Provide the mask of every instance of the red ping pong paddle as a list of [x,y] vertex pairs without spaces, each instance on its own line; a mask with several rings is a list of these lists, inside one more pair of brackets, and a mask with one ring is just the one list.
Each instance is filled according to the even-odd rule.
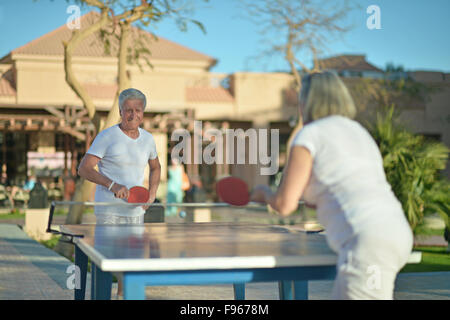
[[229,204],[237,206],[242,206],[247,205],[250,200],[250,196],[247,184],[242,180],[238,178],[234,177],[226,177],[217,182],[216,187],[216,191],[221,200]]
[[148,202],[150,196],[149,191],[145,188],[140,186],[136,186],[129,189],[129,196],[127,200],[130,203],[147,203],[147,200]]

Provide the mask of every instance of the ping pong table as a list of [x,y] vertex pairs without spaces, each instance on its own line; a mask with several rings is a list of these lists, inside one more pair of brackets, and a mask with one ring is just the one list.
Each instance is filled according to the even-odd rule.
[[116,273],[122,274],[123,280],[124,299],[140,300],[145,298],[145,286],[232,284],[234,288],[234,298],[238,300],[245,299],[245,284],[253,282],[278,282],[279,286],[280,299],[308,299],[308,280],[334,279],[337,256],[328,246],[323,234],[311,234],[292,227],[248,223],[210,222],[206,223],[148,223],[141,225],[63,225],[59,227],[63,233],[74,235],[73,242],[75,246],[75,263],[78,268],[80,277],[80,286],[75,291],[75,299],[80,300],[85,298],[88,259],[91,261],[91,299],[111,299],[112,275]]

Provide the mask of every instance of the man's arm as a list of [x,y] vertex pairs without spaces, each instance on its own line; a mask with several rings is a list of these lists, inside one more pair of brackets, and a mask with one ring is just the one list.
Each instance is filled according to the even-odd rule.
[[[98,172],[95,167],[101,159],[97,157],[90,154],[86,154],[83,158],[78,168],[78,174],[79,176],[88,180],[96,184],[101,185],[107,188],[109,188],[113,180],[112,180]],[[111,188],[111,192],[113,192],[117,198],[128,198],[129,194],[128,189],[124,186],[117,183],[114,183],[113,187]]]
[[158,189],[160,181],[161,173],[161,167],[158,156],[154,159],[150,159],[148,162],[150,168],[149,179],[149,190],[150,194],[149,203],[153,203],[156,198],[157,189]]

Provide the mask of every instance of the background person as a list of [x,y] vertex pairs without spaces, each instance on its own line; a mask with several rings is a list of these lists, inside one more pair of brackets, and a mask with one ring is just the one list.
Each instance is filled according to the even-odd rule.
[[63,196],[64,201],[71,201],[76,190],[76,183],[75,179],[69,171],[70,170],[65,169],[64,171],[63,184],[64,195]]
[[[182,165],[179,160],[175,158],[171,158],[171,164],[168,169],[167,195],[167,203],[181,203],[183,200],[183,189],[182,191],[184,169]],[[174,216],[178,213],[178,208],[173,206],[168,206],[165,211],[166,216]]]
[[37,181],[35,173],[31,173],[28,178],[24,183],[22,188],[19,186],[13,185],[11,189],[11,202],[13,207],[15,207],[16,206],[18,202],[23,202],[24,206],[27,206],[28,201],[30,192],[34,187]]
[[32,190],[37,182],[36,177],[34,174],[31,174],[29,178],[24,185],[23,190],[28,191],[28,192]]
[[332,295],[333,299],[392,299],[396,275],[406,263],[412,249],[413,235],[400,204],[387,181],[385,175],[382,157],[375,142],[365,128],[355,121],[351,120],[356,114],[356,108],[346,87],[336,74],[329,72],[309,74],[303,78],[300,99],[300,108],[306,124],[293,141],[287,165],[280,186],[275,194],[266,186],[257,186],[252,193],[251,200],[267,203],[282,215],[286,216],[295,210],[301,197],[309,204],[316,205],[318,220],[325,228],[328,245],[338,254],[337,272]]

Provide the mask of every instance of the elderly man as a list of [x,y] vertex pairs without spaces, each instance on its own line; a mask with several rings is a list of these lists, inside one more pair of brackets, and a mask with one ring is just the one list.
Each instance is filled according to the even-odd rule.
[[[146,99],[145,95],[137,89],[130,88],[121,92],[119,98],[119,105],[121,122],[100,132],[95,139],[80,164],[78,174],[82,177],[96,184],[95,202],[122,202],[129,197],[129,189],[134,186],[142,186],[144,181],[144,171],[148,162],[150,169],[149,182],[150,202],[154,202],[160,179],[161,169],[153,136],[145,130],[139,127],[143,122]],[[99,207],[95,208],[97,224],[143,224],[144,209],[140,207]],[[98,165],[98,172],[94,169]]]

